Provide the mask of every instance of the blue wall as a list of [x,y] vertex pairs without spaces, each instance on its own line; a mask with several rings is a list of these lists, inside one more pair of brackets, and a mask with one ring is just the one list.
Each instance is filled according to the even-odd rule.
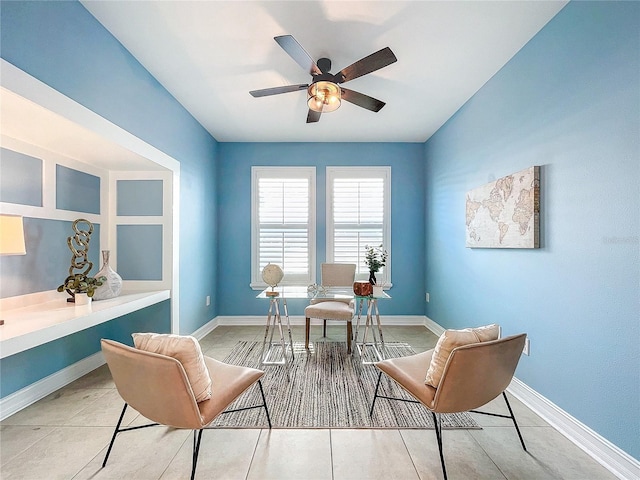
[[[326,166],[391,166],[392,218],[392,248],[390,253],[393,287],[389,292],[393,299],[379,306],[385,314],[400,315],[424,315],[424,273],[421,267],[424,263],[423,239],[424,235],[424,175],[423,144],[395,143],[221,143],[219,147],[220,156],[218,178],[219,232],[223,232],[219,237],[219,281],[218,285],[219,315],[265,315],[268,308],[266,302],[254,299],[258,291],[250,289],[251,215],[251,165],[292,166],[316,166],[316,209],[317,275],[320,271],[319,264],[325,261],[326,241],[326,177],[325,172]],[[301,315],[308,301],[288,301],[290,315]]]
[[[426,287],[432,296],[426,314],[444,327],[454,328],[499,322],[507,335],[527,331],[531,340],[531,357],[522,357],[516,377],[636,458],[640,458],[640,310],[639,214],[640,210],[640,50],[639,46],[640,4],[635,2],[571,2],[426,143]],[[465,249],[465,191],[532,165],[541,165],[542,249],[533,250]]]
[[[0,40],[2,58],[81,104],[178,160],[180,164],[180,213],[181,217],[180,280],[180,333],[191,333],[215,317],[217,311],[215,278],[217,253],[215,200],[216,196],[216,141],[124,48],[79,2],[15,2],[1,1]],[[139,315],[145,315],[146,309],[138,315],[132,314],[117,322],[108,322],[107,326],[81,332],[52,346],[46,346],[20,354],[19,360],[11,357],[2,360],[3,379],[7,368],[18,360],[20,364],[36,366],[28,377],[30,382],[48,376],[52,371],[37,361],[42,351],[52,352],[69,351],[54,365],[56,369],[63,368],[98,350],[97,335],[115,338],[120,334],[118,325],[125,325],[129,332],[149,326]],[[153,313],[155,331],[168,331],[171,309],[163,307]],[[5,385],[3,380],[2,397],[12,391],[15,385]],[[205,307],[205,295],[212,295],[212,306]],[[74,344],[90,345],[90,348],[74,349]],[[68,251],[61,260],[68,263]]]
[[[215,198],[216,194],[215,168],[217,142],[137,61],[80,3],[74,1],[52,2],[44,1],[18,2],[2,1],[1,6],[1,56],[7,61],[176,159],[180,162],[180,239],[180,332],[191,333],[217,315],[215,276],[217,251]],[[204,307],[206,295],[212,295],[212,306]]]

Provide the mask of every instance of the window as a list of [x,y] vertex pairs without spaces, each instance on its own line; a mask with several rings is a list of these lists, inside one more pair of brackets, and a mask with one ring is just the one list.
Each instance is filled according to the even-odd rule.
[[315,167],[252,167],[252,258],[251,287],[264,289],[265,285],[261,277],[262,268],[269,263],[279,264],[285,274],[282,284],[300,284],[307,285],[315,282]]
[[[357,264],[356,277],[359,281],[368,279],[368,269],[365,262],[365,246],[381,246],[391,253],[391,237],[390,233],[391,219],[390,167],[327,167],[327,262],[352,263]],[[391,285],[391,268],[389,260],[386,266],[375,276],[381,281]]]

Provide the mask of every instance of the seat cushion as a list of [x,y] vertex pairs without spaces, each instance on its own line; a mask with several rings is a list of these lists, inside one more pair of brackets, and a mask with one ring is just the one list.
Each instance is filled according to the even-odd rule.
[[310,305],[305,308],[305,318],[315,318],[331,320],[341,320],[348,321],[353,318],[354,312],[352,305],[338,301],[325,301]]
[[232,365],[221,362],[210,357],[204,357],[205,362],[209,370],[213,383],[217,385],[215,393],[210,400],[198,403],[198,406],[203,420],[203,424],[207,425],[212,421],[221,413],[239,396],[254,383],[262,377],[264,371],[248,367]]
[[354,299],[350,298],[312,298],[310,301],[310,305],[315,305],[320,303],[329,302],[338,302],[343,303],[349,305],[350,308],[354,309],[355,307],[355,303]]
[[135,348],[175,358],[182,364],[192,389],[197,402],[201,402],[210,399],[212,394],[212,381],[208,370],[198,341],[193,336],[183,336],[171,334],[143,333],[132,333]]
[[446,330],[439,339],[434,350],[433,356],[429,365],[424,383],[437,388],[439,384],[447,362],[452,350],[459,346],[493,340],[497,340],[499,333],[499,327],[496,323],[486,326],[456,330]]
[[432,408],[434,398],[437,390],[424,382],[424,372],[428,367],[432,358],[433,350],[424,352],[408,356],[388,359],[375,363],[375,366],[399,383],[402,387],[428,408]]

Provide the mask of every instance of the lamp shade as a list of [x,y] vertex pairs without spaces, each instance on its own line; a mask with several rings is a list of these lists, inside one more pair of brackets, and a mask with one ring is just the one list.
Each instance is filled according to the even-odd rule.
[[0,255],[25,255],[26,253],[23,223],[23,217],[11,215],[0,215]]
[[308,89],[308,105],[311,110],[322,113],[326,113],[334,111],[340,107],[341,101],[341,89],[337,84],[327,81],[318,81],[310,85]]

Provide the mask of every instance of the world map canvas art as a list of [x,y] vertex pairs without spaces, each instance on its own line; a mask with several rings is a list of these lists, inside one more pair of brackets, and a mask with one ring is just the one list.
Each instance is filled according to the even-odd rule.
[[519,172],[506,176],[467,192],[466,197],[466,246],[473,248],[539,248],[540,244],[540,176],[540,166],[533,166]]

